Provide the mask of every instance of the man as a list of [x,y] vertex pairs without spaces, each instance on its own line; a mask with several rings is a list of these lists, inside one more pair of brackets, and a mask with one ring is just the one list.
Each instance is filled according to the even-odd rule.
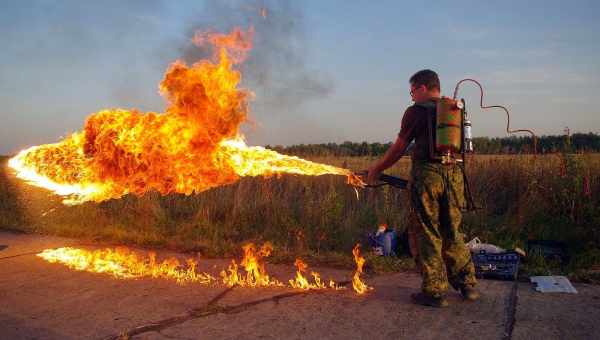
[[440,98],[440,82],[437,74],[430,70],[423,70],[414,74],[410,79],[410,94],[415,104],[405,111],[401,124],[401,129],[396,141],[381,159],[369,168],[367,183],[372,184],[377,181],[380,173],[391,166],[401,158],[410,142],[415,141],[412,157],[411,182],[411,202],[418,218],[417,235],[418,259],[422,276],[422,291],[411,296],[414,302],[422,305],[445,308],[448,304],[445,298],[449,283],[460,292],[465,300],[472,301],[479,299],[479,294],[475,288],[476,283],[474,267],[470,254],[459,231],[462,217],[460,208],[464,206],[464,180],[462,169],[457,164],[443,164],[431,157],[430,143],[434,143],[435,133],[435,104]]

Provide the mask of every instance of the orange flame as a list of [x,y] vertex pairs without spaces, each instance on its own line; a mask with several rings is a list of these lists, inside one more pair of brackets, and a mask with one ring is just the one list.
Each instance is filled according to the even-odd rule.
[[216,59],[224,54],[230,58],[236,64],[243,62],[252,48],[252,44],[254,33],[253,26],[248,31],[244,31],[238,28],[234,28],[231,33],[227,34],[209,31],[199,31],[194,34],[192,41],[195,45],[200,46],[209,45],[219,47],[214,50],[213,57]]
[[303,274],[306,270],[308,266],[302,260],[298,259],[296,259],[294,265],[297,267],[296,276],[294,280],[289,280],[290,285],[294,288],[309,289],[310,285],[307,279]]
[[275,279],[270,278],[265,269],[264,258],[270,256],[273,249],[271,244],[267,242],[257,251],[256,247],[252,242],[243,246],[244,255],[241,261],[241,266],[246,270],[246,275],[244,276],[238,273],[238,266],[234,259],[226,272],[222,270],[221,274],[223,283],[229,287],[236,286],[262,287],[269,286],[283,286],[283,283]]
[[368,286],[362,281],[360,277],[363,272],[363,266],[366,260],[360,254],[360,244],[356,244],[352,251],[356,265],[356,270],[353,276],[352,283],[354,291],[360,295],[365,293],[369,290],[374,289]]
[[71,204],[117,198],[129,193],[140,195],[152,190],[165,194],[174,192],[188,194],[235,182],[241,176],[254,176],[287,173],[310,175],[334,174],[348,176],[349,183],[359,186],[365,184],[349,170],[311,162],[295,157],[286,156],[260,147],[247,147],[239,133],[239,127],[246,120],[251,92],[238,87],[242,75],[232,67],[245,59],[252,46],[253,30],[243,31],[235,28],[229,35],[209,32],[198,33],[193,37],[196,45],[211,44],[215,51],[213,61],[203,60],[189,66],[180,61],[174,62],[168,69],[159,87],[168,104],[165,114],[143,113],[136,110],[112,109],[101,111],[88,116],[83,131],[73,134],[58,143],[36,146],[22,151],[8,162],[19,177],[34,185],[46,188],[66,197],[64,203]]
[[70,268],[76,270],[100,273],[108,273],[118,278],[134,278],[147,277],[173,279],[180,283],[192,283],[211,284],[216,282],[215,278],[210,274],[197,271],[197,261],[187,258],[185,267],[175,258],[170,258],[158,263],[156,259],[156,254],[151,252],[146,258],[124,247],[113,249],[106,249],[90,251],[68,247],[55,249],[48,249],[36,255],[52,263],[61,263],[66,265]]
[[[117,278],[126,279],[149,277],[175,280],[178,284],[195,283],[207,285],[216,285],[220,282],[209,273],[198,271],[198,262],[190,257],[183,262],[173,257],[158,262],[155,253],[150,252],[146,255],[132,251],[125,247],[110,248],[94,250],[89,250],[67,247],[54,249],[47,249],[36,255],[51,263],[61,263],[74,270],[110,274]],[[267,242],[259,249],[252,243],[243,246],[244,256],[239,264],[244,268],[245,274],[239,272],[237,263],[234,259],[226,270],[221,271],[221,283],[230,287],[236,286],[245,287],[285,287],[283,283],[269,276],[266,271],[264,259],[270,255],[273,249],[271,244]],[[342,290],[347,289],[332,280],[325,284],[319,273],[311,271],[312,283],[304,274],[308,268],[307,264],[300,259],[296,259],[295,264],[297,268],[296,276],[288,281],[291,288],[308,290],[325,289]],[[353,279],[353,287],[357,293],[362,294],[372,287],[367,287],[359,278],[364,260],[358,254],[356,246],[353,254],[363,260],[357,262],[358,267]]]
[[321,279],[319,273],[312,271],[311,276],[313,277],[314,283],[310,283],[308,279],[304,274],[307,271],[308,265],[300,259],[296,259],[295,264],[297,268],[296,275],[294,279],[290,279],[289,283],[292,288],[305,289],[303,290],[316,289],[324,289],[329,288],[337,290],[345,289],[346,288],[338,286],[333,280],[329,280],[329,285],[326,285]]

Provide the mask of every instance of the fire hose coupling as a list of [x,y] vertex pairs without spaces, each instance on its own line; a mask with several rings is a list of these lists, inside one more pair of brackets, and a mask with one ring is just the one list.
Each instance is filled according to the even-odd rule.
[[[367,185],[364,187],[375,188],[380,187],[385,185],[389,185],[398,189],[407,189],[409,181],[405,179],[398,177],[385,174],[381,173],[378,179],[381,182],[376,184],[371,185]],[[365,182],[369,171],[364,170],[356,173],[356,176],[362,178]]]

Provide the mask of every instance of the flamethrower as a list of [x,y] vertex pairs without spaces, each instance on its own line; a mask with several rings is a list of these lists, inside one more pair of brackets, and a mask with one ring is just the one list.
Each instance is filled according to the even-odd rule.
[[[374,184],[370,185],[366,185],[363,187],[371,188],[375,188],[387,185],[391,186],[398,189],[408,189],[408,180],[402,178],[389,175],[381,173],[378,179],[379,183]],[[365,181],[368,174],[368,171],[362,171],[355,174],[359,177]]]

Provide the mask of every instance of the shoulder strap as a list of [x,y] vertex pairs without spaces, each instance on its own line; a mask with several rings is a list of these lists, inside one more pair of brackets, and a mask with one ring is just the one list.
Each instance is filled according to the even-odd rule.
[[429,156],[430,160],[435,158],[434,146],[435,142],[435,138],[433,129],[434,121],[437,109],[437,104],[434,100],[430,100],[425,102],[412,104],[413,106],[422,108],[426,110],[427,114],[427,130],[429,143]]
[[418,103],[413,104],[413,106],[423,108],[430,112],[435,112],[436,110],[436,103],[433,101],[429,100],[429,101]]

